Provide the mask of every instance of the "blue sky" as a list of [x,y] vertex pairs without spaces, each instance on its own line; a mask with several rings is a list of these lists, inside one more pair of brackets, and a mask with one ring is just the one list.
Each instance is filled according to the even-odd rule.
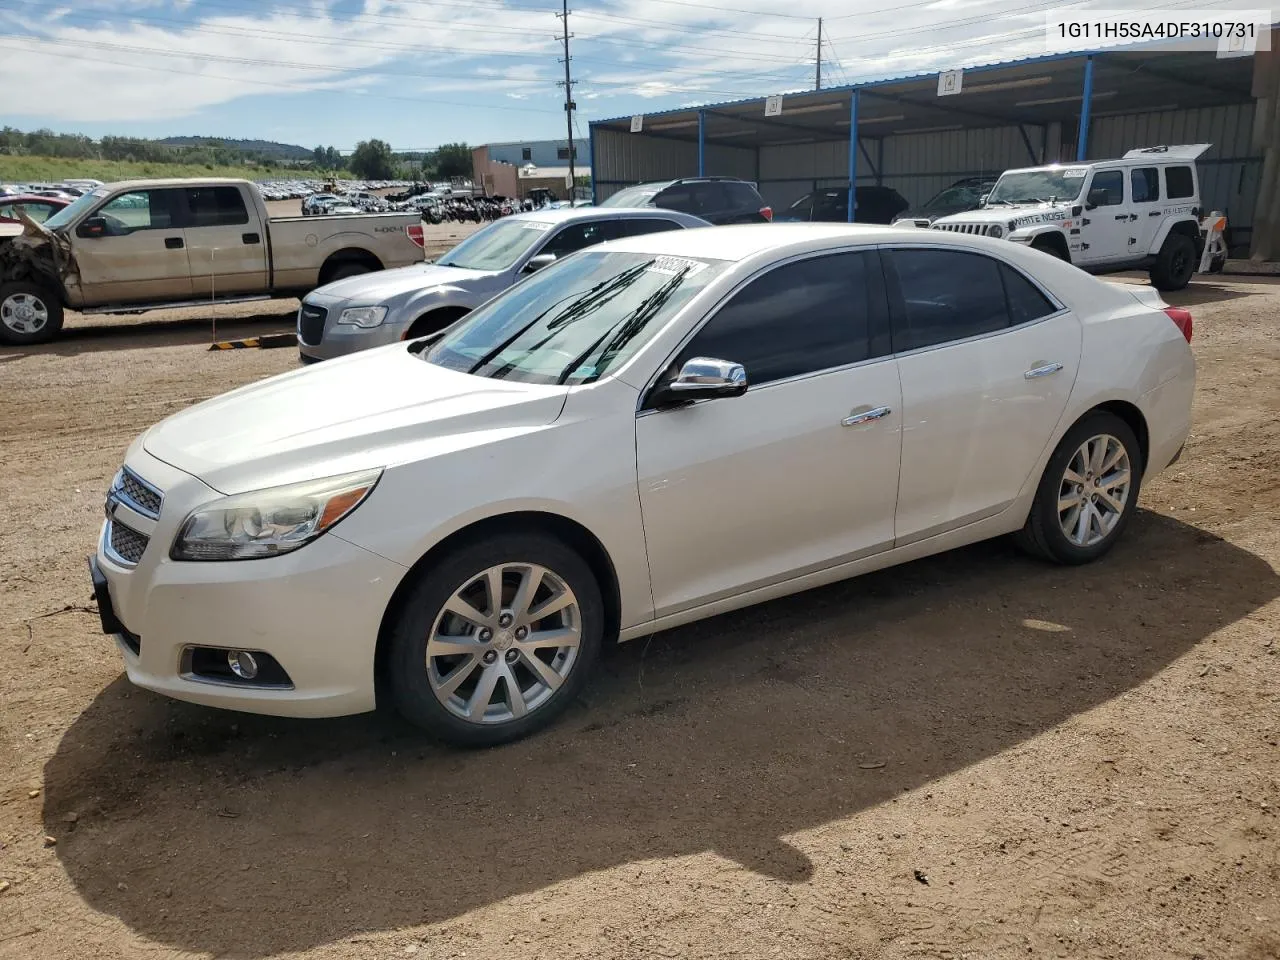
[[[565,136],[555,0],[63,0],[1,0],[0,124],[72,132],[150,136],[193,134],[351,147],[360,140],[379,136],[398,150],[423,149],[458,140],[476,143]],[[1045,12],[1067,6],[1050,0],[798,0],[785,4],[755,0],[582,0],[569,6],[579,131],[585,134],[589,120],[812,87],[818,16],[824,17],[824,77],[827,84],[1041,54]],[[1247,2],[1113,0],[1090,5],[1111,10],[1250,8]]]

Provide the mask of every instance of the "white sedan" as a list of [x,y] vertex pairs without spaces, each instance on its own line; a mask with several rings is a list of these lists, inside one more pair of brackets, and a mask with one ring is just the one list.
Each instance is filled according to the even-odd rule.
[[1065,564],[1093,561],[1113,547],[1134,513],[1141,484],[1178,458],[1189,431],[1194,380],[1190,315],[1164,305],[1150,288],[1110,285],[1037,251],[969,235],[872,227],[797,224],[710,228],[639,236],[582,251],[533,275],[439,335],[376,349],[245,387],[167,418],[133,443],[107,497],[107,516],[92,569],[105,631],[115,635],[133,683],[186,701],[291,717],[369,711],[380,697],[439,738],[473,746],[508,741],[546,725],[575,697],[603,646],[1010,532],[1034,554]]

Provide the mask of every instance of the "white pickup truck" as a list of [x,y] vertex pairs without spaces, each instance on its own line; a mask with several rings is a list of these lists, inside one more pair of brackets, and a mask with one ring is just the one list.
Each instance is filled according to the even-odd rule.
[[100,186],[40,224],[24,218],[22,234],[0,245],[0,343],[29,344],[51,340],[62,327],[64,307],[88,313],[116,313],[297,296],[316,287],[362,273],[409,265],[424,259],[422,226],[419,213],[271,218],[256,186],[244,180],[197,179],[133,181]]
[[1211,250],[1208,258],[1203,256],[1207,238],[1200,222],[1209,213],[1202,208],[1195,161],[1211,144],[1191,144],[1130,149],[1121,159],[1061,164],[1004,171],[978,210],[942,217],[932,223],[933,229],[976,234],[1022,243],[1068,261],[1094,274],[1142,268],[1148,270],[1154,286],[1165,291],[1183,289],[1204,259],[1211,269],[1220,269],[1226,247]]

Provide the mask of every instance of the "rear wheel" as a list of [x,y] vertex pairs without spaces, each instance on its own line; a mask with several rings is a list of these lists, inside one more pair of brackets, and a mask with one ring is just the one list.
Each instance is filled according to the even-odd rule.
[[604,629],[604,609],[599,586],[587,562],[557,539],[535,533],[496,535],[463,547],[421,576],[406,599],[391,635],[391,688],[397,708],[404,717],[444,741],[463,746],[489,746],[521,738],[550,724],[580,692],[601,645]]
[[1172,233],[1166,239],[1149,274],[1152,284],[1160,291],[1174,291],[1182,289],[1188,284],[1194,272],[1196,264],[1195,243],[1183,233]]
[[374,272],[376,268],[364,263],[353,261],[338,263],[327,272],[320,285],[325,285],[352,277]]
[[1136,508],[1143,466],[1139,445],[1131,428],[1116,415],[1101,410],[1085,417],[1065,435],[1048,462],[1024,528],[1015,537],[1025,551],[1062,564],[1082,564],[1097,559],[1109,550],[1122,534]]
[[37,283],[23,280],[0,285],[0,342],[13,345],[23,345],[45,342],[54,338],[61,329],[63,322],[63,311],[61,303],[48,289]]

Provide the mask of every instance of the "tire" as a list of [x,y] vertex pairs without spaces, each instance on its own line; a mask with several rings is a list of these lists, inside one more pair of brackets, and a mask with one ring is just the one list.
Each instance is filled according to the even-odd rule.
[[[1034,556],[1065,565],[1077,565],[1094,561],[1110,550],[1122,535],[1136,507],[1144,467],[1139,444],[1131,428],[1117,416],[1105,411],[1096,411],[1087,415],[1067,432],[1048,461],[1025,525],[1014,537],[1018,545]],[[1128,481],[1121,494],[1119,484],[1108,485],[1108,479],[1114,479],[1120,471],[1120,466],[1110,467],[1096,476],[1097,460],[1091,464],[1077,460],[1085,444],[1093,444],[1090,453],[1105,441],[1104,465],[1119,446],[1128,462]],[[1079,511],[1094,506],[1090,500],[1082,507],[1059,509],[1060,504],[1073,496],[1080,485],[1069,481],[1068,467],[1082,479],[1085,492],[1097,488],[1098,494],[1088,494],[1097,500],[1097,520],[1088,519],[1084,537],[1080,535]],[[1118,514],[1104,494],[1109,489],[1113,498],[1122,500]],[[1063,527],[1071,527],[1074,540]]]
[[1172,233],[1166,239],[1157,256],[1156,262],[1149,274],[1152,283],[1159,291],[1177,291],[1186,287],[1195,271],[1196,263],[1195,243],[1183,233]]
[[[551,536],[530,532],[493,535],[464,546],[421,574],[407,593],[389,637],[389,686],[396,709],[407,720],[446,743],[468,747],[492,746],[526,737],[552,723],[579,694],[599,654],[605,627],[604,607],[599,584],[587,563],[575,551]],[[533,613],[553,598],[572,598],[565,608],[532,622],[520,614],[519,593],[532,578],[538,580],[533,597]],[[576,646],[529,648],[522,644],[542,633],[544,643],[552,630],[564,630],[567,641],[576,629]],[[496,612],[490,599],[490,574],[501,569],[503,603]],[[463,600],[470,604],[475,619],[464,618],[446,609],[446,603],[459,608]],[[516,614],[512,622],[505,619],[508,609]]]
[[1038,240],[1032,242],[1032,249],[1037,250],[1055,258],[1066,262],[1070,262],[1069,254],[1065,256],[1061,247],[1047,240]]
[[64,318],[62,305],[57,296],[41,284],[25,280],[0,284],[0,343],[12,345],[26,345],[51,341],[61,330]]
[[322,286],[352,277],[374,272],[372,268],[362,263],[356,262],[341,263],[333,269],[328,277],[323,281]]
[[416,319],[411,325],[404,339],[410,340],[431,335],[452,325],[467,315],[469,311],[444,308],[424,314]]

